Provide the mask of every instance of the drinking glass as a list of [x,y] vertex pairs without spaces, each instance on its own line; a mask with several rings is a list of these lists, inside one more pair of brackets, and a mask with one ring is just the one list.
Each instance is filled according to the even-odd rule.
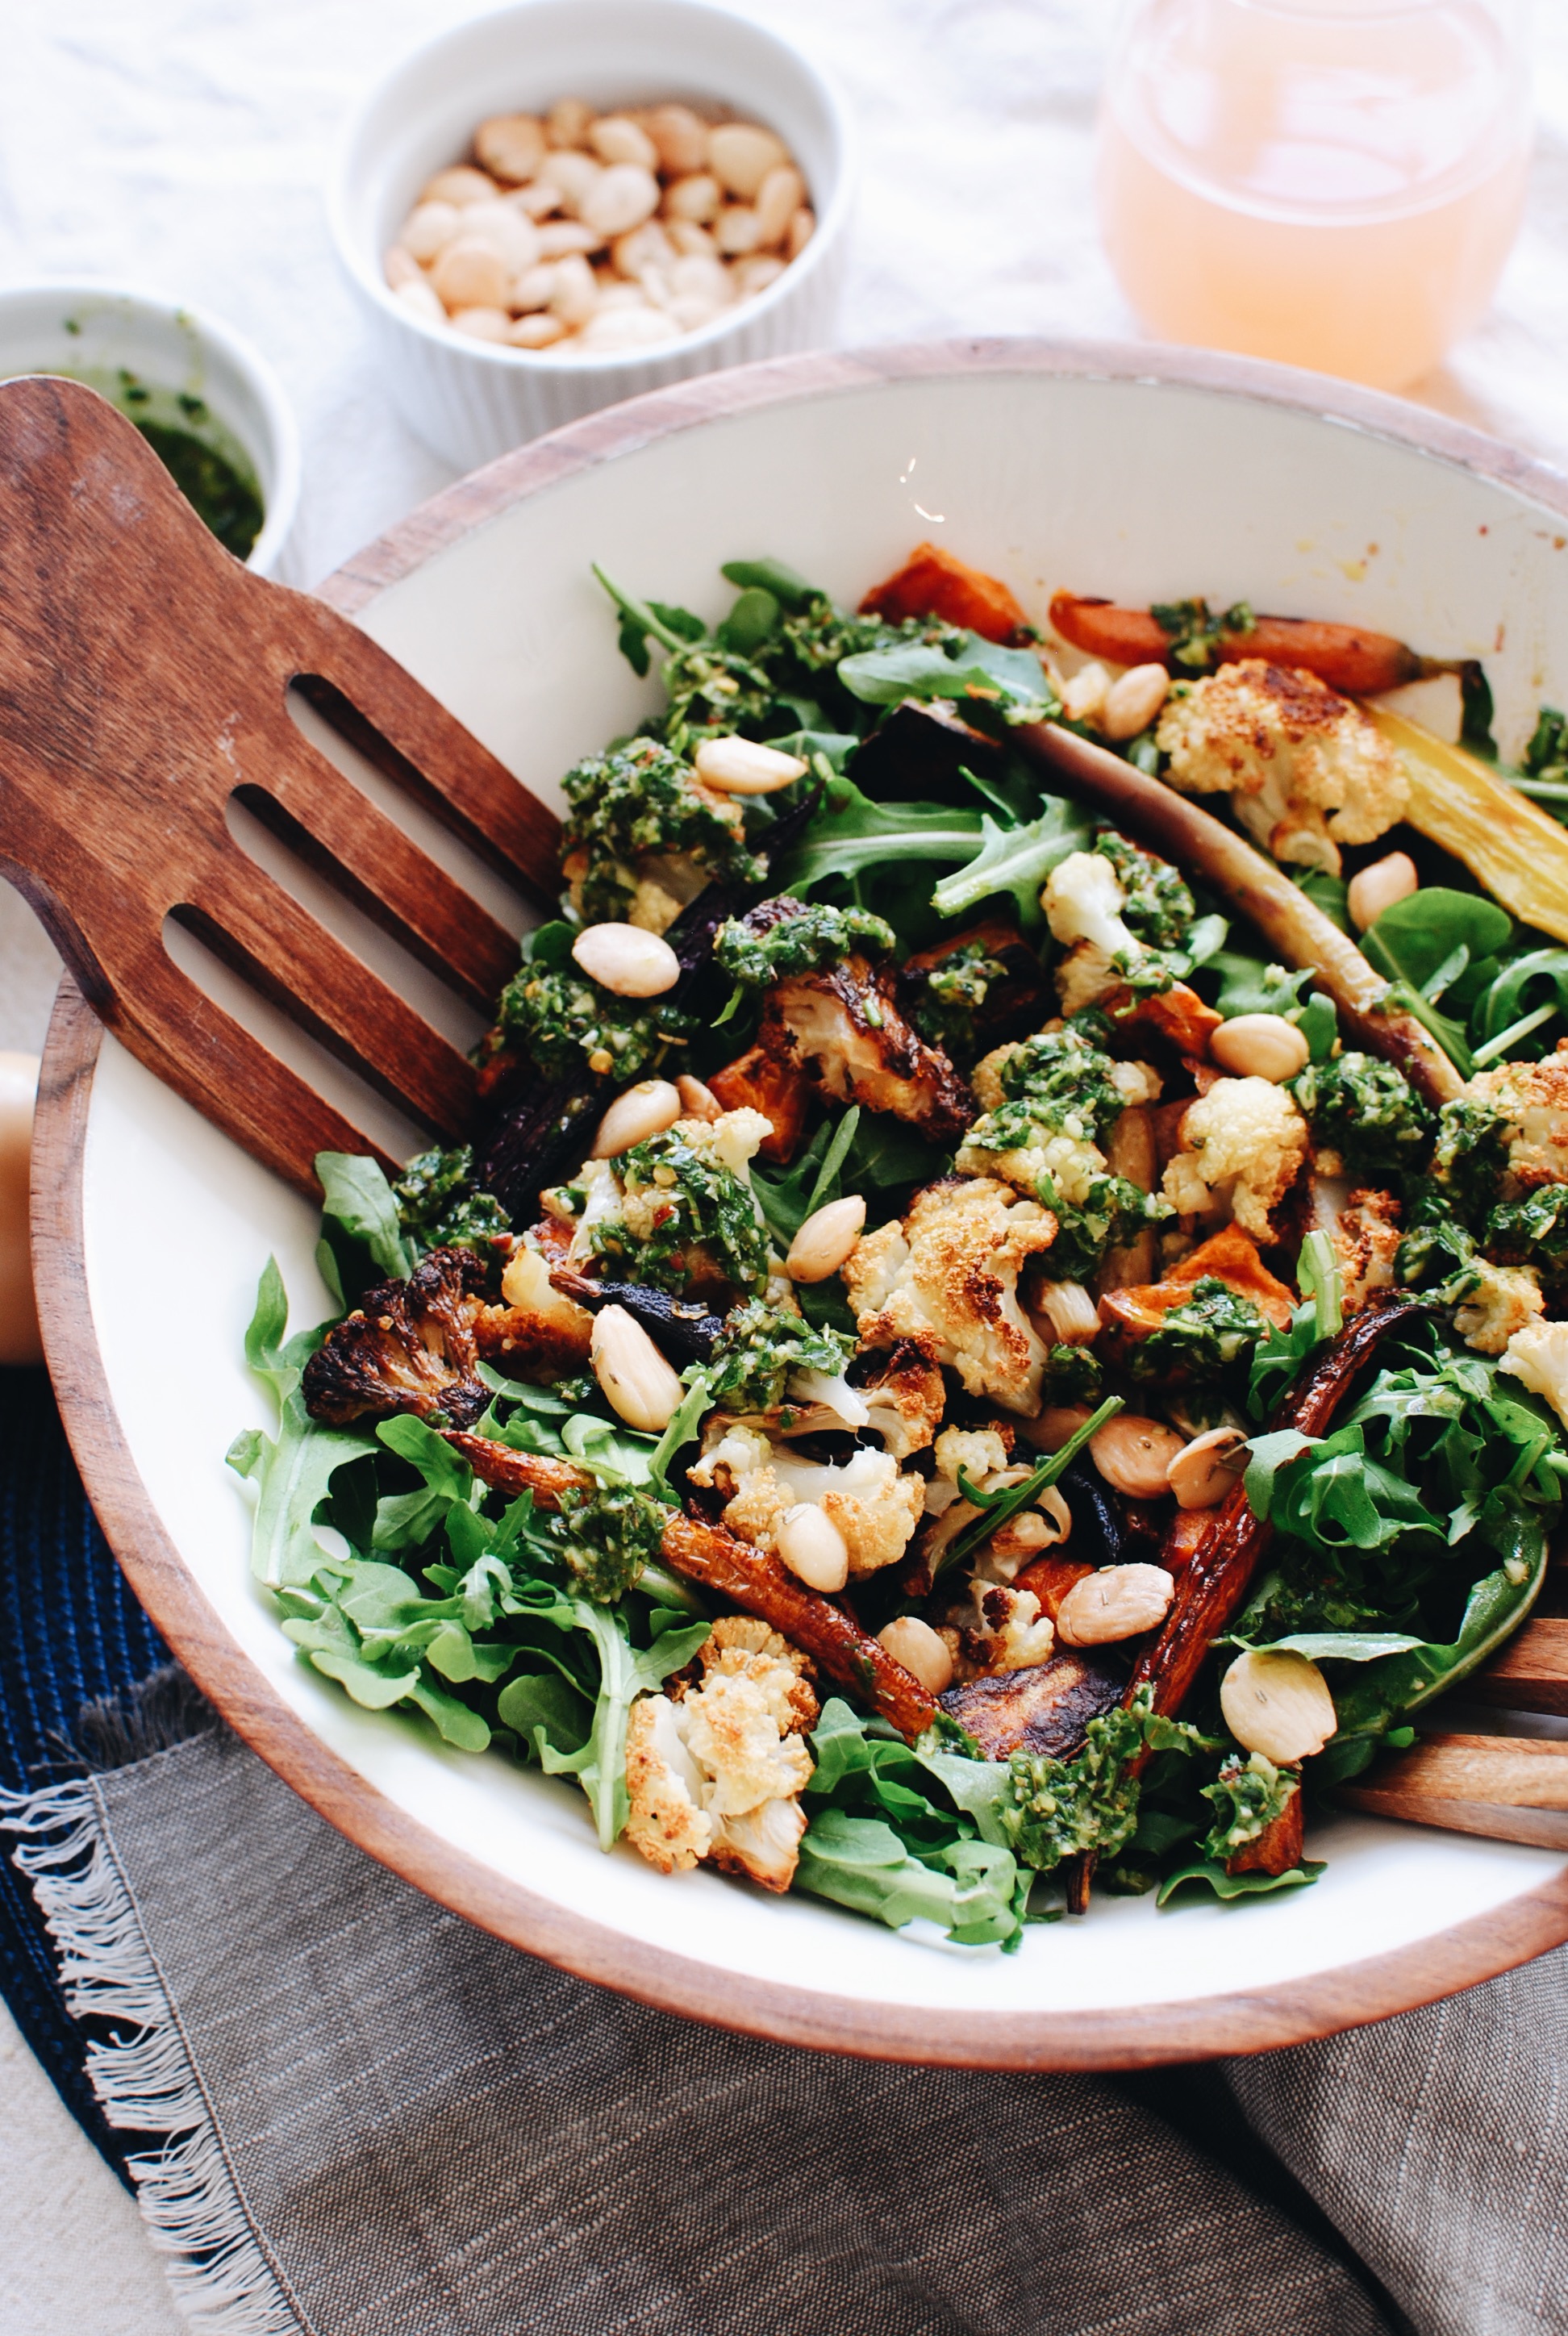
[[1097,170],[1099,215],[1105,249],[1125,292],[1146,327],[1162,338],[1261,355],[1396,390],[1419,380],[1484,314],[1518,229],[1532,140],[1526,0],[1131,0],[1119,29],[1101,112]]

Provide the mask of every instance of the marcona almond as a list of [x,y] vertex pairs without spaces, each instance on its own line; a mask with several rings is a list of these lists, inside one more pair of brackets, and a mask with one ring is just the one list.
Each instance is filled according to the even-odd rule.
[[386,251],[384,260],[384,273],[388,287],[395,291],[411,283],[424,283],[423,271],[414,257],[405,247],[394,245]]
[[726,793],[764,793],[774,792],[804,774],[808,766],[803,759],[737,735],[707,740],[697,748],[694,762],[698,774],[706,784]]
[[813,1212],[798,1228],[785,1260],[785,1270],[792,1280],[813,1285],[826,1280],[842,1265],[853,1249],[865,1222],[867,1208],[863,1195],[847,1195]]
[[487,305],[478,304],[450,312],[449,320],[454,329],[476,339],[499,343],[507,342],[510,332],[510,318],[505,309]]
[[543,125],[535,116],[516,113],[492,118],[481,124],[474,136],[474,150],[482,165],[497,179],[512,184],[531,180],[544,161],[547,150]]
[[803,201],[805,190],[800,172],[786,163],[770,170],[759,188],[755,205],[761,245],[765,248],[775,246],[784,238],[790,221]]
[[1245,1748],[1280,1765],[1294,1763],[1320,1752],[1336,1730],[1338,1719],[1330,1690],[1316,1663],[1292,1650],[1244,1651],[1229,1668],[1222,1682],[1220,1697],[1222,1716],[1234,1738]]
[[461,234],[444,247],[438,255],[431,277],[432,287],[449,310],[477,307],[503,308],[514,273],[490,243]]
[[417,281],[405,282],[395,288],[394,297],[414,315],[427,321],[441,323],[449,321],[447,312],[427,281],[421,276]]
[[650,174],[656,170],[659,160],[657,147],[645,130],[625,115],[610,115],[599,117],[588,131],[588,143],[592,151],[607,165],[635,165]]
[[676,102],[652,108],[641,117],[642,126],[656,149],[659,169],[674,179],[702,171],[706,165],[711,127],[690,109]]
[[556,149],[571,149],[582,145],[594,115],[594,110],[580,98],[566,97],[557,101],[550,109],[546,120],[546,135],[550,147]]
[[1163,1568],[1143,1563],[1129,1563],[1099,1569],[1074,1584],[1057,1609],[1057,1632],[1064,1643],[1076,1647],[1116,1643],[1154,1629],[1163,1622],[1174,1597],[1174,1577]]
[[1223,1425],[1199,1435],[1182,1448],[1170,1462],[1165,1475],[1182,1510],[1201,1510],[1213,1507],[1228,1496],[1245,1467],[1249,1442],[1242,1428]]
[[1418,872],[1408,854],[1395,852],[1359,871],[1349,882],[1346,905],[1352,922],[1359,931],[1368,930],[1389,907],[1417,891],[1419,887]]
[[660,937],[628,923],[607,921],[587,926],[575,938],[571,953],[576,963],[593,980],[618,996],[640,998],[661,996],[674,987],[680,978],[680,964],[673,948]]
[[461,207],[496,197],[502,190],[486,172],[463,165],[444,169],[431,179],[421,191],[420,203],[441,201]]
[[1209,1046],[1211,1059],[1221,1068],[1236,1076],[1258,1076],[1278,1085],[1295,1077],[1304,1069],[1310,1055],[1308,1041],[1298,1027],[1279,1015],[1263,1012],[1237,1016],[1224,1022],[1211,1033]]
[[1092,1293],[1078,1282],[1066,1280],[1042,1282],[1034,1310],[1045,1317],[1055,1340],[1066,1344],[1088,1344],[1097,1336],[1101,1326],[1097,1304]]
[[600,1387],[615,1412],[632,1428],[648,1433],[663,1433],[686,1393],[681,1381],[643,1328],[624,1308],[611,1304],[595,1317],[590,1346],[590,1362]]
[[781,141],[770,131],[755,123],[722,123],[710,131],[708,166],[727,192],[748,203],[756,196],[768,172],[787,163],[790,158]]
[[606,238],[618,238],[642,224],[657,211],[659,200],[659,185],[652,171],[638,163],[625,162],[609,165],[582,197],[579,211],[583,223]]
[[681,1074],[676,1083],[684,1115],[711,1123],[722,1116],[723,1107],[717,1098],[705,1083],[689,1074]]
[[918,1617],[904,1616],[889,1622],[877,1635],[885,1650],[934,1696],[941,1694],[952,1682],[954,1668],[952,1653],[938,1632]]
[[1152,1499],[1167,1493],[1167,1467],[1183,1447],[1184,1439],[1175,1431],[1147,1416],[1124,1413],[1107,1421],[1089,1440],[1089,1454],[1104,1480],[1129,1498]]
[[447,201],[422,201],[409,215],[402,231],[401,243],[419,263],[428,265],[460,231],[461,213],[458,207]]
[[722,203],[722,190],[711,173],[701,171],[676,180],[666,191],[664,208],[667,217],[706,227],[716,219]]
[[1109,687],[1100,711],[1100,725],[1105,736],[1118,742],[1133,739],[1147,730],[1164,704],[1170,688],[1170,677],[1164,665],[1150,663],[1127,668]]
[[803,1501],[786,1509],[775,1533],[774,1545],[781,1561],[808,1587],[829,1595],[843,1589],[848,1579],[849,1555],[846,1541],[835,1523],[814,1504]]
[[668,1080],[652,1079],[642,1081],[629,1088],[609,1106],[599,1124],[589,1156],[595,1159],[612,1159],[675,1124],[682,1111],[678,1090]]

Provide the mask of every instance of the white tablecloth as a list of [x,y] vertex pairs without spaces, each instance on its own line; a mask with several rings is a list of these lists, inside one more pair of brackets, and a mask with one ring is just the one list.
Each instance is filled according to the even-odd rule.
[[[0,88],[0,283],[84,275],[146,284],[209,307],[247,331],[276,365],[298,414],[305,443],[305,499],[287,563],[290,581],[313,583],[452,475],[407,433],[382,394],[333,259],[319,194],[339,126],[360,88],[402,49],[474,11],[462,0],[57,0],[7,8]],[[1098,255],[1091,200],[1092,118],[1111,0],[735,0],[811,45],[846,83],[862,125],[867,167],[843,323],[846,342],[977,331],[1135,337],[1137,329]],[[18,2336],[161,2336],[175,2325],[123,2194],[82,2139],[0,2016],[0,2331]],[[1540,140],[1527,219],[1492,316],[1420,391],[1423,401],[1568,465],[1568,8],[1551,0],[1538,12]],[[0,888],[0,1046],[40,1046],[54,984],[54,956],[22,904]]]

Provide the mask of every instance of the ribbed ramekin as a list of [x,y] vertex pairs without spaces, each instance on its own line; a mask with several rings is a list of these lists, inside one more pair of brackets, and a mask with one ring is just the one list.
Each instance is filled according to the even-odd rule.
[[[329,195],[330,221],[339,254],[375,339],[388,389],[410,426],[437,453],[465,472],[586,413],[697,374],[828,344],[833,334],[855,175],[854,131],[842,97],[818,67],[790,42],[704,0],[526,0],[450,31],[404,57],[368,95],[346,131]],[[809,246],[770,288],[702,329],[638,355],[576,358],[482,343],[417,317],[389,291],[382,258],[421,187],[438,169],[461,158],[482,119],[510,111],[541,111],[566,94],[608,108],[675,99],[723,107],[774,129],[803,172],[818,224]]]

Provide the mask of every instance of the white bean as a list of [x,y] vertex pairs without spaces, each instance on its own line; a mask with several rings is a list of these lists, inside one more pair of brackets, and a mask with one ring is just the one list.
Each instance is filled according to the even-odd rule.
[[1100,726],[1108,738],[1117,741],[1130,740],[1146,731],[1164,704],[1170,686],[1169,674],[1162,664],[1149,663],[1130,667],[1110,685],[1100,715]]
[[655,1079],[639,1082],[614,1101],[599,1124],[589,1156],[595,1159],[613,1159],[673,1125],[681,1114],[681,1101],[676,1086],[668,1081]]
[[580,98],[567,97],[557,101],[550,109],[545,124],[547,140],[552,149],[569,149],[581,147],[594,117],[594,110]]
[[1293,1763],[1320,1752],[1338,1728],[1338,1718],[1332,1697],[1320,1670],[1309,1658],[1292,1650],[1246,1650],[1231,1664],[1221,1684],[1220,1701],[1224,1721],[1240,1745],[1279,1765]]
[[702,171],[707,163],[710,135],[709,125],[687,106],[672,103],[652,108],[641,116],[642,126],[656,149],[659,169],[669,177],[676,178]]
[[774,792],[804,774],[808,766],[803,760],[736,735],[706,741],[698,747],[694,759],[697,774],[707,784],[727,793],[758,794]]
[[579,254],[570,254],[559,260],[556,268],[556,280],[550,305],[551,312],[569,326],[578,326],[587,323],[597,308],[599,295],[597,282],[586,258]]
[[667,216],[701,225],[710,225],[718,216],[722,200],[722,192],[717,180],[709,172],[701,172],[677,180],[667,188],[664,198],[664,209]]
[[516,185],[532,180],[544,160],[547,149],[543,124],[533,115],[516,113],[492,118],[480,125],[474,135],[474,149],[480,161],[495,179]]
[[460,164],[440,171],[421,190],[420,203],[441,201],[462,208],[475,202],[493,199],[502,190],[486,172]]
[[1223,1425],[1199,1435],[1181,1449],[1167,1465],[1166,1478],[1181,1509],[1196,1511],[1213,1506],[1227,1497],[1246,1465],[1247,1441],[1243,1429]]
[[761,245],[770,248],[783,242],[794,215],[803,203],[805,189],[801,174],[794,166],[786,163],[769,171],[758,189],[755,205]]
[[541,349],[552,345],[565,336],[567,328],[559,317],[543,312],[536,311],[512,318],[506,337],[510,345],[525,348]]
[[1090,1439],[1088,1450],[1099,1474],[1113,1488],[1132,1498],[1153,1499],[1168,1491],[1167,1468],[1185,1442],[1178,1433],[1149,1417],[1125,1413],[1109,1419]]
[[657,210],[659,200],[659,182],[651,171],[634,162],[610,165],[583,197],[579,209],[583,221],[605,238],[618,237],[640,225]]
[[448,320],[453,329],[473,338],[489,342],[503,342],[508,339],[511,319],[505,308],[486,305],[473,305],[456,308],[450,312]]
[[537,264],[540,255],[540,228],[513,204],[502,200],[472,205],[463,215],[463,239],[486,242],[500,256],[511,274],[516,275]]
[[849,1195],[819,1208],[804,1220],[797,1231],[785,1260],[785,1270],[793,1280],[812,1284],[822,1282],[840,1269],[853,1249],[865,1222],[867,1209],[863,1196]]
[[794,215],[790,224],[786,248],[788,258],[792,261],[800,256],[814,234],[816,222],[813,211],[808,207],[803,206]]
[[802,1501],[787,1508],[776,1530],[774,1545],[780,1559],[807,1587],[828,1595],[843,1589],[849,1575],[849,1552],[845,1539],[833,1520],[813,1503]]
[[456,205],[443,201],[422,201],[408,216],[400,237],[401,243],[419,263],[429,264],[460,231],[461,213]]
[[709,135],[709,165],[715,176],[730,193],[748,202],[755,197],[769,171],[789,163],[789,154],[776,135],[757,124],[742,122],[718,124]]
[[756,250],[761,240],[757,213],[748,206],[731,203],[721,211],[714,229],[716,243],[720,254],[733,258],[745,256]]
[[955,1669],[951,1651],[939,1633],[917,1616],[897,1617],[877,1633],[879,1640],[890,1656],[905,1669],[933,1696],[941,1694],[951,1684]]
[[1346,903],[1351,920],[1359,931],[1368,930],[1389,907],[1414,893],[1419,887],[1418,874],[1411,857],[1398,851],[1359,871],[1349,882]]
[[1174,1579],[1165,1569],[1142,1562],[1105,1567],[1074,1583],[1057,1610],[1057,1630],[1060,1640],[1072,1647],[1116,1643],[1154,1629],[1164,1621],[1174,1598]]
[[643,302],[635,307],[615,307],[601,299],[599,307],[579,334],[579,346],[585,354],[617,353],[665,343],[677,335],[679,327],[672,317]]
[[644,1433],[662,1433],[686,1394],[681,1381],[642,1326],[624,1308],[611,1304],[595,1317],[590,1346],[590,1362],[601,1389],[616,1413],[629,1426]]
[[541,167],[538,182],[554,187],[559,192],[562,209],[570,215],[578,215],[588,195],[604,175],[603,167],[594,158],[573,148],[552,151]]
[[422,277],[416,281],[411,281],[396,287],[394,297],[415,316],[427,321],[443,324],[448,322],[447,312],[428,282]]
[[722,1116],[723,1107],[716,1097],[705,1083],[689,1074],[681,1074],[676,1082],[684,1115],[711,1123]]
[[1299,1027],[1278,1015],[1264,1012],[1237,1016],[1222,1023],[1211,1034],[1209,1046],[1210,1058],[1222,1068],[1238,1076],[1257,1076],[1279,1085],[1296,1076],[1305,1068],[1310,1056],[1310,1045]]
[[435,261],[431,278],[433,289],[450,311],[478,307],[503,309],[510,290],[512,271],[489,243],[460,236],[443,248]]
[[658,151],[653,141],[640,125],[624,115],[611,115],[597,118],[588,131],[588,145],[605,165],[631,164],[651,173],[658,168]]
[[571,953],[575,961],[592,980],[618,996],[640,998],[659,996],[675,987],[680,976],[680,963],[673,948],[663,938],[625,922],[604,921],[585,927],[574,939]]

